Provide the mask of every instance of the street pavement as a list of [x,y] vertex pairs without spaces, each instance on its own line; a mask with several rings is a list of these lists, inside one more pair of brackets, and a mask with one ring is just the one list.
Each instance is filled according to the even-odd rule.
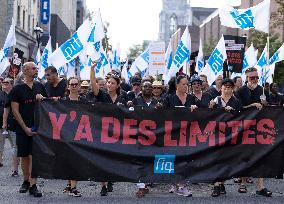
[[273,192],[273,198],[266,198],[255,194],[255,184],[248,185],[248,194],[239,194],[237,191],[238,185],[234,184],[232,180],[226,182],[226,188],[227,194],[214,199],[210,196],[212,187],[210,184],[193,184],[189,186],[193,192],[193,197],[188,198],[168,193],[169,185],[159,185],[151,189],[149,194],[142,198],[136,198],[135,193],[137,189],[135,184],[131,183],[114,183],[114,191],[106,197],[101,197],[99,193],[101,188],[99,182],[91,186],[89,181],[79,182],[77,186],[78,190],[82,192],[83,196],[79,198],[71,197],[66,194],[63,194],[62,191],[66,185],[66,181],[58,180],[51,180],[39,179],[39,185],[44,194],[42,198],[35,198],[27,194],[20,194],[18,191],[22,182],[22,176],[16,177],[17,178],[11,177],[11,160],[12,150],[8,141],[6,141],[4,159],[4,167],[0,167],[0,204],[13,203],[17,204],[50,203],[62,204],[81,203],[113,203],[117,204],[134,203],[155,203],[159,204],[174,203],[207,203],[236,203],[240,204],[245,203],[284,203],[284,181],[281,179],[266,179],[266,187]]

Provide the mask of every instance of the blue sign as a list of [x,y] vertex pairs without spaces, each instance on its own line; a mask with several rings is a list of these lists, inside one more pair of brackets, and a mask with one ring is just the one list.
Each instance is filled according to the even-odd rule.
[[218,49],[215,49],[208,60],[208,63],[210,66],[215,75],[217,75],[223,68],[224,56],[222,55]]
[[175,160],[175,155],[155,155],[154,166],[154,173],[157,174],[174,174],[174,170],[175,166],[174,164]]
[[178,69],[179,68],[180,68],[186,59],[188,62],[190,58],[190,52],[181,40],[176,51],[174,59],[174,63]]
[[251,9],[248,9],[248,10],[240,14],[239,14],[237,10],[235,10],[231,12],[230,13],[239,27],[242,29],[247,29],[254,28],[253,21],[254,21],[254,17],[252,13]]
[[60,48],[64,55],[66,59],[66,60],[70,61],[71,60],[78,54],[83,50],[83,45],[78,36],[77,31],[72,37],[63,44]]
[[50,0],[41,0],[41,4],[40,15],[41,23],[44,24],[48,24],[50,20]]

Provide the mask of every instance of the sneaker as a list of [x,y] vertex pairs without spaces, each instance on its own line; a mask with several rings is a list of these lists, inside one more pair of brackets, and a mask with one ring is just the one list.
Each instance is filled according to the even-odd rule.
[[35,197],[42,197],[42,194],[38,189],[36,184],[32,185],[29,189],[29,194],[34,196]]
[[75,187],[71,189],[69,193],[69,196],[77,197],[81,197],[82,195],[83,194],[79,192],[76,188],[77,187]]
[[272,192],[265,188],[261,189],[263,190],[257,191],[256,190],[256,194],[259,195],[267,197],[272,197]]
[[19,176],[18,171],[13,171],[12,175],[10,176],[14,177],[18,177]]
[[220,184],[220,194],[226,194],[226,192],[224,184]]
[[18,191],[21,193],[26,193],[29,189],[30,185],[29,181],[24,181],[22,185],[21,186],[20,190]]
[[192,196],[192,192],[186,187],[181,187],[177,189],[176,193],[179,195],[186,197],[191,197]]
[[71,185],[70,184],[66,184],[68,185],[64,188],[63,193],[69,193],[71,190]]
[[212,197],[216,197],[220,196],[221,192],[220,194],[220,186],[214,186],[213,191],[211,195]]
[[175,193],[177,191],[177,187],[175,185],[171,185],[171,186],[168,192],[171,193]]
[[101,196],[107,196],[108,190],[107,192],[107,187],[105,186],[103,186],[100,193]]
[[113,183],[112,182],[108,182],[107,186],[107,190],[108,192],[112,192],[113,190]]

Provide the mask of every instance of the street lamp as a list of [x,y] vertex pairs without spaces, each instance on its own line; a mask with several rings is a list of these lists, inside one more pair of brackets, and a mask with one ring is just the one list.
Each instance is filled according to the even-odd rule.
[[43,29],[37,24],[35,28],[34,27],[34,31],[36,35],[36,39],[38,44],[38,49],[40,47],[40,43],[42,32],[43,34]]

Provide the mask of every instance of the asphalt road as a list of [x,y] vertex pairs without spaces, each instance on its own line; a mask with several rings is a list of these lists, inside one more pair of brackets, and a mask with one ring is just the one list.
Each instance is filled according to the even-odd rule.
[[4,158],[4,167],[0,167],[0,204],[13,203],[17,204],[30,203],[55,203],[59,204],[82,203],[119,203],[123,204],[128,203],[157,203],[161,204],[170,203],[227,203],[272,203],[284,203],[284,181],[277,179],[266,179],[266,187],[273,192],[273,198],[266,198],[255,194],[255,185],[253,184],[248,186],[248,194],[239,194],[237,191],[238,185],[234,184],[232,180],[226,182],[226,186],[227,194],[214,199],[210,196],[212,187],[210,184],[200,184],[190,185],[190,187],[193,192],[193,197],[186,198],[175,194],[168,194],[169,185],[159,185],[152,189],[150,189],[150,193],[143,198],[136,198],[135,193],[137,189],[135,184],[131,183],[115,183],[114,188],[114,192],[110,193],[107,197],[101,197],[99,193],[100,191],[100,184],[96,182],[94,186],[90,186],[90,182],[79,182],[77,188],[83,193],[83,197],[78,198],[72,197],[62,193],[62,191],[66,185],[66,181],[56,180],[49,180],[39,179],[39,184],[44,194],[42,198],[35,198],[27,194],[20,194],[18,191],[22,182],[22,176],[16,177],[17,178],[11,177],[11,158],[12,150],[8,142],[6,142]]

